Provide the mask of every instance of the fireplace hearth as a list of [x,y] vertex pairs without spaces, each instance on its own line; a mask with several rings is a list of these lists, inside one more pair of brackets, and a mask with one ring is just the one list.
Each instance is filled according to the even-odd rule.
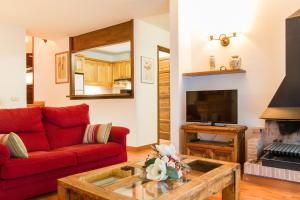
[[265,154],[261,157],[262,165],[265,166],[279,168],[284,169],[288,169],[293,170],[300,171],[300,145],[291,144],[277,143],[273,143],[264,148]]

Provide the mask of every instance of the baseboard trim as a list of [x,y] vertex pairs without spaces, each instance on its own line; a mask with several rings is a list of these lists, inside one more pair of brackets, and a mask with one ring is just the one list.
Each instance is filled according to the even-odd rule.
[[137,151],[146,150],[150,150],[151,149],[151,145],[154,145],[152,144],[148,144],[150,145],[146,145],[137,147],[128,146],[125,148],[129,151]]

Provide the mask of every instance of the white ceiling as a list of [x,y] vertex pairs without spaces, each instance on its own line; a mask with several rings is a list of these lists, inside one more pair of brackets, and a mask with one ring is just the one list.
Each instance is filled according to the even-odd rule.
[[158,15],[153,16],[149,16],[141,19],[144,21],[148,23],[152,24],[161,28],[167,31],[169,31],[170,27],[169,13],[167,13]]
[[126,43],[122,43],[111,45],[100,47],[95,48],[91,49],[92,51],[105,52],[103,53],[118,54],[128,52],[130,52],[130,42],[124,42]]
[[25,28],[28,34],[48,39],[55,39],[68,36],[74,36],[123,22],[136,18],[145,18],[149,16],[158,15],[168,12],[169,0],[0,0],[0,23],[11,24]]

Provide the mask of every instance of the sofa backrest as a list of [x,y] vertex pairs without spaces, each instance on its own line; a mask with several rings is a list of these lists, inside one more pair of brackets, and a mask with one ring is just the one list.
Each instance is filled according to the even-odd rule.
[[86,104],[82,104],[80,105],[64,107],[46,107],[42,108],[43,116],[43,122],[50,146],[53,149],[82,143],[83,138],[86,126],[90,123],[89,116],[89,106]]
[[41,108],[36,107],[34,108],[28,108],[6,109],[0,109],[0,133],[5,134],[13,132],[19,135],[26,147],[28,152],[50,150],[49,145],[42,122],[42,113]]

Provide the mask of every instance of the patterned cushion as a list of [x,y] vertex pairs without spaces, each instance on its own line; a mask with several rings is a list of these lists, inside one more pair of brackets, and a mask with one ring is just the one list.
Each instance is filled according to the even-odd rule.
[[107,123],[109,124],[105,124],[89,125],[87,126],[85,132],[83,140],[83,143],[87,144],[96,143],[106,144],[108,140],[110,134],[111,126],[112,128],[112,123]]
[[0,134],[0,143],[6,145],[9,149],[11,153],[12,156],[19,158],[28,158],[28,153],[26,148],[20,137],[16,134],[12,132],[8,134]]

